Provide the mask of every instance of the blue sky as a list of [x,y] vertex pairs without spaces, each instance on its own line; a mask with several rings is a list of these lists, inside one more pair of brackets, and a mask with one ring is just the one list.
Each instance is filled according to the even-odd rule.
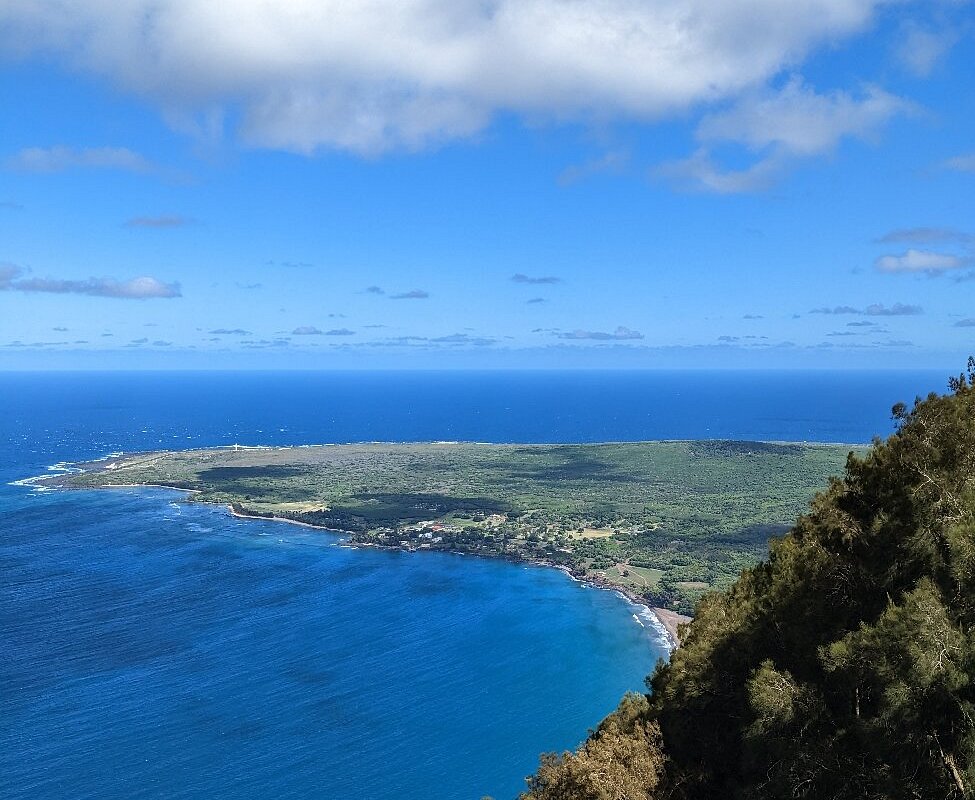
[[967,2],[624,0],[428,0],[212,4],[200,0],[49,2],[11,0],[0,15],[0,369],[213,368],[934,367],[957,371],[975,348],[975,13]]

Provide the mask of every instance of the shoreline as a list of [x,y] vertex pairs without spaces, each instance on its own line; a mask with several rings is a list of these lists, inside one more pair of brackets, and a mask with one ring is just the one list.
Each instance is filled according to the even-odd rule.
[[[681,645],[677,627],[693,619],[668,609],[649,605],[646,599],[632,591],[629,587],[620,586],[601,578],[580,577],[566,566],[535,558],[516,558],[504,553],[475,553],[459,551],[432,550],[429,552],[451,552],[460,555],[507,561],[511,563],[556,569],[564,573],[573,581],[591,589],[600,589],[614,592],[629,603],[646,612],[651,618],[650,623],[666,642],[670,652]],[[340,536],[354,537],[356,532],[319,525],[273,514],[266,515],[236,511],[230,503],[208,502],[208,506],[222,506],[230,516],[247,520],[265,520],[269,522],[280,522]],[[184,493],[188,499],[201,490],[158,483],[116,483],[83,488],[100,489],[160,489]],[[407,553],[420,552],[419,548],[362,542],[349,538],[343,543],[349,547],[382,549]],[[53,490],[64,486],[47,487],[33,482],[60,476],[48,474],[17,481],[18,485],[29,486],[37,490]],[[643,625],[643,621],[635,614],[638,624]],[[74,472],[65,470],[64,475]],[[82,468],[76,472],[85,472]]]
[[[503,554],[488,554],[432,550],[429,552],[450,552],[462,556],[487,558],[506,561],[510,563],[555,569],[563,573],[573,581],[589,588],[612,591],[631,604],[644,611],[652,617],[651,623],[666,641],[671,652],[680,645],[678,626],[690,622],[692,618],[671,610],[649,605],[644,598],[628,589],[605,580],[580,577],[564,566],[539,559],[529,559],[513,558]],[[236,511],[230,504],[208,503],[208,505],[223,505],[230,517],[247,520],[261,520],[283,523],[344,536],[354,536],[356,532],[326,527],[275,515],[264,516]],[[405,548],[398,545],[384,545],[346,540],[343,545],[356,548],[368,548],[413,553],[422,551],[415,548]],[[157,487],[157,484],[139,484],[143,486]]]

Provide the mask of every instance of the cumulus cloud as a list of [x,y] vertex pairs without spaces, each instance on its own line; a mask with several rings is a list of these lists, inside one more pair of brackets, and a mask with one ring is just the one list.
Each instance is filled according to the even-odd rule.
[[367,294],[381,295],[385,295],[385,290],[379,286],[374,285],[364,288],[363,292]]
[[830,151],[844,136],[868,137],[893,115],[907,111],[910,107],[908,103],[876,87],[869,86],[857,97],[842,91],[820,94],[804,84],[800,78],[794,77],[779,91],[766,90],[748,95],[727,111],[706,115],[698,126],[696,136],[703,142],[739,142],[757,151],[772,145],[791,155],[810,156]]
[[323,331],[314,326],[300,326],[291,331],[292,335],[299,335],[303,336],[310,335],[323,335]]
[[337,329],[331,329],[326,331],[324,335],[331,336],[350,336],[355,334],[355,331],[345,328],[339,328]]
[[511,276],[511,280],[516,283],[537,285],[546,284],[556,284],[561,282],[561,278],[554,276],[530,276],[520,273]]
[[430,297],[428,291],[417,289],[412,290],[396,294],[390,295],[390,299],[396,300],[413,299],[426,299]]
[[220,328],[209,331],[210,335],[252,335],[250,331],[238,328],[235,329]]
[[0,52],[9,57],[40,55],[56,58],[71,68],[106,78],[163,110],[169,122],[186,129],[220,127],[222,119],[239,119],[238,135],[248,144],[310,153],[323,146],[369,154],[391,149],[413,149],[478,132],[499,112],[511,112],[531,118],[658,119],[706,103],[730,98],[771,78],[815,50],[867,29],[881,0],[797,0],[788,4],[756,0],[716,3],[705,0],[589,0],[574,2],[551,0],[383,0],[358,4],[339,0],[243,0],[229,5],[200,0],[92,0],[51,5],[30,0],[9,0],[0,7]]
[[876,259],[875,266],[879,271],[886,273],[925,273],[929,275],[939,275],[945,272],[966,267],[971,263],[971,259],[961,257],[956,255],[912,248],[899,255],[885,255]]
[[896,303],[889,307],[882,304],[871,304],[862,309],[849,306],[824,307],[812,309],[809,313],[833,315],[844,315],[848,314],[855,315],[880,316],[904,316],[919,315],[923,313],[922,306]]
[[176,215],[163,215],[151,217],[143,216],[131,218],[124,223],[126,227],[139,228],[162,229],[180,227],[192,224],[193,220],[184,216]]
[[528,304],[541,304],[547,302],[546,298],[540,297],[532,297],[525,302]]
[[[11,170],[44,173],[55,173],[77,168],[102,169],[112,169],[140,173],[151,173],[158,169],[153,163],[140,154],[129,149],[116,147],[78,148],[60,145],[48,148],[36,147],[24,149],[6,160],[6,167]],[[0,21],[4,13],[0,10]]]
[[954,324],[955,327],[964,327],[966,328],[971,327],[975,327],[975,318],[968,318],[957,321]]
[[[794,76],[785,86],[778,90],[766,88],[748,92],[728,109],[706,115],[698,125],[695,135],[702,146],[688,159],[663,164],[654,171],[658,176],[671,179],[685,186],[720,193],[748,192],[768,188],[794,160],[830,153],[843,138],[871,138],[891,117],[911,111],[911,104],[875,86],[865,86],[858,96],[842,91],[819,93]],[[724,169],[714,161],[713,149],[722,142],[742,145],[757,157],[751,165],[739,169]]]
[[73,294],[122,299],[130,299],[177,298],[182,296],[179,283],[165,283],[153,277],[144,276],[125,281],[120,281],[113,278],[89,278],[85,280],[23,277],[23,270],[15,265],[7,264],[0,264],[0,290],[34,293]]
[[640,340],[644,338],[643,334],[639,332],[620,325],[612,332],[581,330],[579,329],[569,332],[558,333],[558,337],[563,339],[578,340],[615,341],[636,340]]

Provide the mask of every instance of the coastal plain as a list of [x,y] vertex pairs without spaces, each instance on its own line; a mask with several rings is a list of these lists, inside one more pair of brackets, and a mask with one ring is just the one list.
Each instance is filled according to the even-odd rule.
[[447,442],[395,444],[381,443],[290,447],[232,447],[125,454],[79,465],[82,470],[47,481],[76,489],[130,485],[166,486],[191,491],[194,501],[225,504],[240,516],[271,517],[343,532],[350,543],[402,549],[461,552],[557,566],[590,583],[619,589],[637,601],[687,615],[704,592],[730,585],[742,570],[766,555],[769,539],[787,531],[829,477],[841,473],[849,452],[862,448],[848,445],[720,441],[659,441],[651,442],[558,445],[488,444]]

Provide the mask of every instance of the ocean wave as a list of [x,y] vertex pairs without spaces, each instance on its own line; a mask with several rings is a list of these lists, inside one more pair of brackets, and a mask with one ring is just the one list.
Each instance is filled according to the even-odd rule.
[[46,480],[51,477],[51,473],[67,474],[84,472],[81,468],[74,466],[72,462],[62,461],[46,467],[46,473],[16,480],[8,483],[11,486],[28,487],[38,492],[45,491],[53,491],[53,488],[41,485],[38,485],[38,481]]
[[674,644],[666,628],[649,606],[636,602],[621,592],[615,592],[622,598],[628,602],[634,609],[632,615],[639,624],[654,636],[655,644],[666,647],[669,651],[673,649]]

